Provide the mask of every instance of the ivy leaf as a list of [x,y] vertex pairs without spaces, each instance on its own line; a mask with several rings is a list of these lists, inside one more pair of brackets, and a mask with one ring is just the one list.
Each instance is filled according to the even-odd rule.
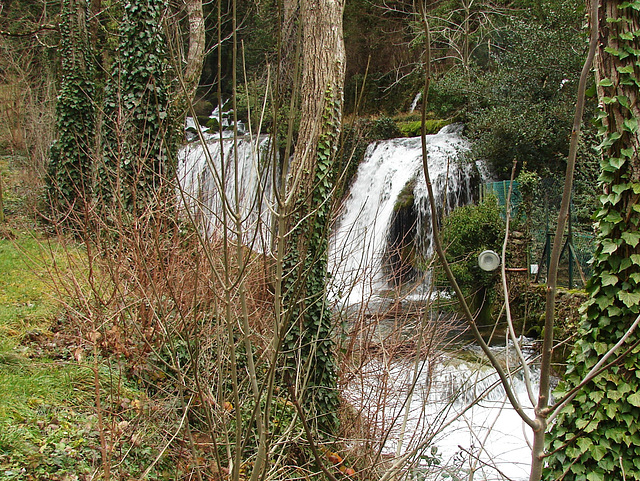
[[632,405],[636,407],[640,407],[640,392],[636,392],[631,395],[627,398],[627,401]]
[[628,98],[625,96],[620,95],[616,97],[619,103],[619,104],[628,109],[630,104]]
[[621,234],[621,236],[625,241],[630,246],[635,248],[640,240],[640,232],[636,231],[637,232],[625,232]]
[[590,451],[595,461],[599,461],[604,457],[607,452],[606,448],[600,445],[595,445],[591,446]]
[[614,317],[619,316],[622,312],[622,311],[619,307],[615,306],[610,306],[607,311],[607,312],[610,317]]
[[590,438],[582,437],[578,439],[576,443],[580,449],[581,453],[583,453],[589,450],[593,444],[593,443]]
[[[630,308],[640,303],[640,292],[633,292],[619,291],[617,296],[626,306]],[[640,403],[638,406],[640,407]]]
[[619,169],[626,163],[627,159],[623,157],[618,158],[614,157],[612,157],[608,159],[608,163],[612,166],[617,169]]
[[629,184],[627,183],[620,183],[622,184],[617,184],[613,186],[612,187],[613,192],[617,193],[615,194],[620,194],[625,191],[629,188]]
[[586,479],[589,481],[605,481],[604,474],[594,470],[588,473]]
[[603,78],[599,83],[600,86],[605,87],[610,87],[614,85],[610,78]]
[[635,118],[632,118],[628,119],[623,122],[624,126],[625,129],[633,133],[635,133],[638,129],[638,120]]
[[613,304],[613,300],[610,296],[606,295],[602,295],[597,298],[596,303],[601,311],[602,311]]
[[[601,355],[608,351],[608,344],[606,343],[600,342],[596,342],[595,344],[594,342],[594,347],[598,355]],[[595,399],[593,400],[597,402]]]
[[602,285],[605,286],[610,285],[614,285],[618,282],[619,278],[615,275],[604,272],[602,276]]
[[602,242],[603,250],[601,251],[605,254],[611,254],[617,250],[618,249],[618,245],[613,241],[608,239],[604,239]]

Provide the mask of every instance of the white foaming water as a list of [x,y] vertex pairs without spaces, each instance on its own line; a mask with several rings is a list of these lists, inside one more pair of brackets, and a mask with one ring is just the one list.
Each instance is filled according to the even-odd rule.
[[[370,361],[361,369],[361,382],[352,382],[345,392],[346,399],[374,425],[376,439],[384,439],[382,455],[397,456],[417,450],[409,463],[408,472],[413,472],[417,479],[436,480],[445,479],[445,474],[460,475],[465,479],[474,471],[476,479],[487,481],[527,480],[532,454],[525,437],[531,438],[530,430],[511,407],[495,371],[489,366],[444,355],[430,362],[423,361],[418,364],[418,369],[408,361]],[[528,399],[525,384],[520,374],[513,374],[513,389],[529,416],[533,416],[533,409]],[[431,467],[425,457],[434,457],[433,447],[440,464]],[[415,388],[410,396],[410,389],[415,377]],[[537,372],[533,371],[533,382],[537,383]]]
[[[365,303],[388,286],[382,270],[383,258],[388,241],[388,231],[393,217],[394,207],[400,193],[410,182],[414,182],[414,206],[417,213],[416,240],[421,253],[428,257],[431,253],[431,224],[426,184],[422,170],[421,138],[417,137],[393,139],[372,143],[367,149],[364,160],[360,165],[349,195],[344,204],[330,243],[329,269],[333,274],[333,295],[346,305]],[[468,200],[471,184],[472,165],[460,161],[463,154],[469,150],[470,144],[460,136],[460,126],[453,125],[444,128],[437,134],[427,136],[428,160],[429,171],[439,210],[446,212]]]
[[207,234],[220,233],[224,227],[224,217],[227,216],[227,233],[233,238],[237,238],[235,215],[240,219],[242,243],[260,252],[267,252],[269,248],[272,213],[272,178],[270,166],[270,142],[267,136],[252,138],[248,136],[238,138],[236,142],[231,138],[220,139],[218,135],[207,135],[205,146],[198,142],[190,143],[179,152],[178,177],[184,199],[183,203]]
[[418,103],[422,98],[422,91],[419,91],[415,96],[411,104],[409,112],[414,112],[417,107]]

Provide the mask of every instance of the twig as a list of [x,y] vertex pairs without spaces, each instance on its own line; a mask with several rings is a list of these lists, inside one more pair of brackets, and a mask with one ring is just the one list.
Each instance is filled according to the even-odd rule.
[[317,467],[320,468],[330,481],[338,481],[332,473],[327,469],[322,460],[316,446],[304,412],[303,412],[295,394],[294,386],[291,382],[287,382],[287,387],[291,400],[295,407],[304,429],[307,441],[314,457]]
[[466,453],[471,457],[475,459],[478,462],[496,471],[504,478],[509,481],[514,481],[509,477],[505,474],[496,466],[490,464],[484,461],[474,454],[468,450],[459,445],[458,448],[462,451]]
[[640,323],[640,315],[639,315],[623,336],[596,364],[579,384],[573,388],[563,400],[553,408],[553,410],[547,419],[550,421],[555,418],[558,414],[577,394],[581,388],[602,372],[602,367],[607,368],[611,366],[604,366],[606,362],[626,341],[633,333]]
[[94,330],[90,335],[93,343],[93,367],[94,383],[96,410],[100,442],[103,467],[104,471],[103,475],[105,480],[109,481],[110,477],[110,461],[109,450],[107,445],[104,427],[104,423],[103,412],[101,404],[101,390],[98,366],[98,341],[101,336],[99,332]]
[[146,478],[155,465],[161,458],[166,450],[170,446],[181,430],[187,416],[191,403],[193,399],[193,394],[189,400],[185,409],[179,425],[175,432],[171,438],[166,444],[162,450],[158,454],[154,460],[143,473],[140,478],[140,481]]
[[27,37],[36,35],[41,32],[47,30],[51,30],[53,31],[58,30],[58,26],[50,24],[39,25],[36,29],[26,32],[11,32],[4,30],[0,30],[0,36],[19,38]]

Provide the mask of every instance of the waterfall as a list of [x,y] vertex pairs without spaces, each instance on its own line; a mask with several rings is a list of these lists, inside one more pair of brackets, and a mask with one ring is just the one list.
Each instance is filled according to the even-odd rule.
[[415,96],[411,104],[409,112],[414,112],[417,107],[418,103],[422,98],[422,91],[419,91]]
[[[210,236],[216,232],[220,233],[226,224],[227,233],[233,238],[241,237],[241,242],[259,252],[269,252],[272,211],[273,181],[270,142],[267,136],[254,137],[244,136],[235,140],[226,136],[221,140],[218,134],[207,134],[204,145],[198,142],[190,143],[179,152],[178,176],[183,207],[189,211],[196,221]],[[239,219],[241,233],[237,231],[235,217]]]
[[[478,477],[490,481],[505,479],[488,465],[495,465],[511,479],[525,480],[530,458],[521,420],[509,405],[497,375],[477,353],[457,358],[449,354],[442,354],[418,363],[417,367],[402,359],[368,359],[358,370],[359,380],[348,384],[344,393],[346,399],[369,418],[374,429],[381,423],[384,454],[408,452],[424,441],[436,449],[440,461],[439,472],[461,473],[480,458]],[[431,219],[422,167],[421,138],[401,138],[375,142],[369,146],[348,194],[337,216],[330,244],[330,266],[334,299],[348,305],[366,302],[381,295],[393,285],[393,246],[403,248],[403,239],[409,239],[416,253],[426,259],[433,253]],[[227,221],[227,232],[259,252],[269,252],[273,205],[272,151],[267,137],[220,138],[208,133],[205,145],[193,142],[180,151],[178,171],[183,206],[211,236],[225,228],[223,218],[238,215],[242,231],[237,233],[233,221]],[[475,166],[463,161],[470,145],[461,135],[460,127],[453,125],[427,137],[428,167],[440,215],[470,201]],[[523,380],[514,373],[512,386],[531,413]],[[419,459],[412,479],[443,479],[428,476],[427,466]],[[508,352],[503,357],[505,364],[513,365]]]
[[[340,211],[330,242],[329,268],[332,274],[332,298],[347,305],[364,302],[388,289],[420,276],[408,262],[404,251],[414,250],[416,259],[427,259],[432,253],[431,217],[422,167],[421,138],[393,139],[372,143],[368,148],[349,193]],[[273,205],[273,180],[269,138],[265,136],[254,138],[248,136],[220,139],[218,135],[207,134],[205,145],[191,143],[180,152],[178,172],[184,204],[209,235],[222,230],[227,215],[226,231],[237,238],[231,214],[239,213],[242,242],[260,252],[269,252]],[[461,160],[470,145],[461,135],[461,125],[444,127],[438,134],[427,136],[428,165],[440,215],[471,201],[473,165]],[[399,207],[399,199],[402,195],[406,205]]]
[[[389,242],[403,236],[395,232],[391,240],[389,233],[399,208],[397,201],[402,193],[411,190],[413,201],[410,207],[416,218],[411,231],[402,233],[413,241],[418,255],[426,259],[432,254],[432,231],[426,184],[422,170],[422,158],[421,139],[417,137],[392,139],[373,143],[367,149],[364,160],[359,166],[355,180],[343,205],[331,240],[330,269],[333,274],[333,294],[344,304],[366,303],[372,297],[390,287],[393,273],[385,272],[385,265],[389,259]],[[455,207],[471,201],[473,165],[461,160],[471,145],[461,136],[461,126],[454,125],[443,128],[438,134],[427,136],[428,164],[432,184],[438,205],[439,214],[446,213]]]

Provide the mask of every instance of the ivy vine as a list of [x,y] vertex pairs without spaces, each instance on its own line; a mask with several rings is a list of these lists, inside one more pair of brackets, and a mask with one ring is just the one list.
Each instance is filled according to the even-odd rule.
[[[340,102],[337,95],[329,89],[323,119],[323,134],[318,141],[315,170],[313,178],[313,190],[309,199],[307,192],[300,192],[296,206],[297,219],[306,218],[292,234],[289,251],[285,260],[285,303],[288,307],[292,322],[283,342],[287,367],[293,370],[302,365],[308,374],[303,401],[307,411],[316,422],[319,432],[334,433],[338,425],[338,409],[340,402],[338,394],[333,332],[333,318],[326,298],[327,284],[328,242],[331,204],[334,182],[334,166],[340,118]],[[309,205],[313,206],[313,211],[309,212]]]
[[[601,110],[598,117],[603,140],[600,146],[602,157],[600,182],[603,188],[596,220],[598,233],[594,262],[594,274],[587,286],[589,300],[582,306],[583,318],[579,334],[569,361],[566,375],[555,396],[560,396],[575,387],[606,352],[623,336],[640,312],[640,203],[640,164],[637,151],[639,119],[636,101],[640,79],[637,68],[640,63],[640,1],[618,1],[613,3],[604,2],[605,8],[612,7],[606,22],[608,30],[608,44],[603,50],[617,70],[608,78],[602,78],[599,83]],[[559,416],[549,435],[546,479],[602,481],[615,479],[640,480],[640,370],[640,336],[636,331],[614,357],[615,364],[585,386]]]
[[95,111],[94,104],[95,86],[93,80],[94,70],[88,48],[86,25],[86,17],[88,6],[87,0],[65,0],[62,4],[60,29],[61,35],[62,79],[56,106],[56,125],[59,136],[51,148],[46,181],[47,193],[53,209],[61,218],[79,220],[86,207],[85,203],[90,200],[92,191],[92,165],[93,143],[95,132]]
[[169,112],[169,89],[166,78],[167,62],[164,39],[161,27],[161,19],[167,8],[166,0],[128,1],[124,7],[124,16],[120,30],[121,39],[112,73],[105,90],[105,119],[103,137],[103,154],[99,172],[100,183],[99,194],[102,201],[110,202],[119,195],[126,209],[130,211],[141,211],[155,204],[169,185],[174,171],[172,151],[173,146]]

